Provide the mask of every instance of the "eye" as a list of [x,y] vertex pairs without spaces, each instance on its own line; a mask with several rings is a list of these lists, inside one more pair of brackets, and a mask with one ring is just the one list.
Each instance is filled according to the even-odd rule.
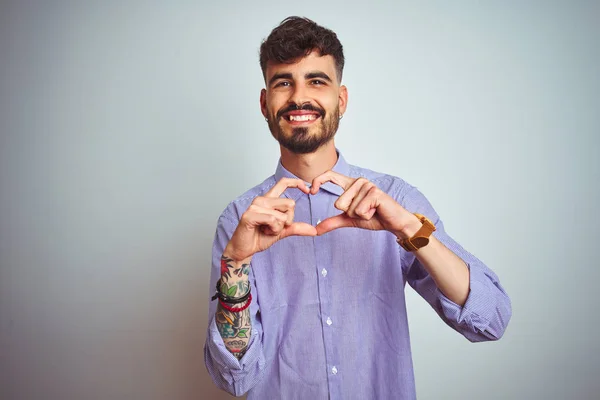
[[311,81],[311,84],[316,85],[325,85],[325,82],[321,80],[316,79]]
[[281,81],[277,83],[276,83],[274,87],[287,87],[291,85],[289,81]]

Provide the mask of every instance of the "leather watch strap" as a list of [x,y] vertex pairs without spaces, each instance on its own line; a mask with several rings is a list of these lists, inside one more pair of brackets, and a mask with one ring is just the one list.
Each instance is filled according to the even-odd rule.
[[397,242],[407,251],[413,252],[425,246],[429,243],[429,238],[436,229],[432,222],[428,218],[421,214],[415,213],[413,214],[421,221],[422,225],[416,233],[410,238],[402,239],[398,239]]

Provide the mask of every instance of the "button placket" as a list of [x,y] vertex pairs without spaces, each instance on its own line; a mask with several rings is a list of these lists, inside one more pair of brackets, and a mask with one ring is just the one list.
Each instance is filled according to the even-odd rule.
[[[331,287],[332,283],[329,274],[328,268],[330,268],[330,237],[324,235],[313,238],[317,271],[317,284],[319,289],[319,296],[321,320],[325,351],[325,361],[329,371],[328,375],[330,394],[340,392],[337,387],[339,379],[337,378],[338,370],[336,364],[337,359],[336,354],[335,327],[333,327],[333,321],[330,315],[332,306]],[[311,217],[310,219],[315,226],[323,222],[319,216],[326,218],[330,212],[330,198],[329,194],[324,192],[313,196],[309,196],[311,209]],[[319,273],[322,278],[318,278]]]

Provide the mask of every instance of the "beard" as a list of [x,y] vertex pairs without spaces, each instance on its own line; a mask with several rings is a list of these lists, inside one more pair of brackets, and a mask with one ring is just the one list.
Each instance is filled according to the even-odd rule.
[[[273,136],[283,147],[296,154],[307,154],[312,153],[333,139],[339,126],[339,106],[331,113],[327,113],[322,109],[309,104],[302,107],[292,106],[279,111],[276,116],[269,118],[268,125]],[[284,122],[283,114],[290,111],[299,109],[317,111],[320,115],[320,121],[308,127],[300,127],[292,128],[291,135],[286,134],[282,126]]]

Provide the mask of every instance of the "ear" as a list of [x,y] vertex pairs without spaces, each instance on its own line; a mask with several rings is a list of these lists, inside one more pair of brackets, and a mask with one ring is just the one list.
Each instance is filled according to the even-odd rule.
[[260,95],[260,102],[261,112],[265,118],[268,118],[266,102],[266,89],[262,89]]
[[341,85],[343,86],[340,86],[338,100],[339,110],[341,115],[345,114],[347,106],[348,98],[348,93],[347,89],[345,85]]

